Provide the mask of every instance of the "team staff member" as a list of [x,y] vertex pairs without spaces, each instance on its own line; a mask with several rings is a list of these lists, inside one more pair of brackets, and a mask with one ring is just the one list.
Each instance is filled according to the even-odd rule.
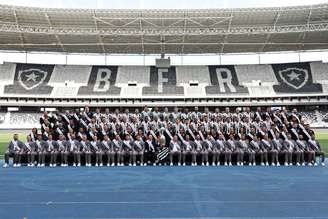
[[13,167],[20,167],[21,165],[21,156],[23,153],[24,147],[24,143],[19,140],[19,138],[18,134],[14,134],[13,137],[12,141],[8,144],[7,149],[5,153],[5,163],[3,167],[8,167],[9,165],[9,158],[12,157],[13,157]]

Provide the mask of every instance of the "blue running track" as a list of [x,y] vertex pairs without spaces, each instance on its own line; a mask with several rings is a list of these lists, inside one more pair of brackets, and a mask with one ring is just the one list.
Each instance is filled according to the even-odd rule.
[[44,219],[59,218],[66,219],[81,218],[85,219],[96,218],[100,219],[111,218],[217,218],[245,219],[249,218],[256,219],[260,218],[273,219],[277,218],[286,219],[328,219],[328,167],[250,167],[246,166],[240,167],[235,166],[231,167],[171,167],[167,166],[157,167],[147,166],[145,167],[77,167],[37,168],[24,167],[18,168],[0,168],[0,219]]

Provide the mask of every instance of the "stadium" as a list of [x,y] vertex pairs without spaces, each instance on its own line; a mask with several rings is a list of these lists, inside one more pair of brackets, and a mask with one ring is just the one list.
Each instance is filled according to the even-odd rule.
[[0,218],[61,218],[65,219],[80,218],[129,218],[173,218],[244,219],[248,218],[287,219],[328,219],[327,166],[325,159],[328,149],[328,3],[320,0],[306,1],[197,1],[104,0],[92,1],[77,0],[73,2],[43,0],[13,1],[0,0],[0,166]]

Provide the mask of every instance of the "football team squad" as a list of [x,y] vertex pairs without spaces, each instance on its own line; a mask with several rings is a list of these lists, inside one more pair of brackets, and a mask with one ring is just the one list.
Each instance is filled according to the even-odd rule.
[[136,109],[132,112],[128,109],[121,110],[117,109],[112,111],[108,108],[104,109],[97,108],[92,112],[89,107],[61,112],[44,112],[40,119],[41,129],[33,128],[24,141],[20,141],[18,134],[14,135],[5,152],[5,160],[4,167],[9,167],[9,159],[13,157],[13,167],[26,166],[30,167],[83,166],[122,166],[169,165],[214,166],[247,165],[278,166],[282,165],[315,166],[319,164],[324,165],[325,154],[322,147],[315,137],[315,133],[305,121],[296,109],[289,111],[283,107],[279,109],[257,107],[252,111],[250,107],[231,109],[227,107],[221,110],[217,107],[211,111],[206,106],[201,112],[197,106],[191,109],[174,107],[170,112],[168,108],[160,109],[156,107],[149,109],[146,105],[142,110]]

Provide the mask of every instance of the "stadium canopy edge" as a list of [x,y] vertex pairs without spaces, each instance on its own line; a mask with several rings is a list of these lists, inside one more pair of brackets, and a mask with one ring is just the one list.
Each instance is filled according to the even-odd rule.
[[[145,66],[155,65],[155,59],[161,56],[157,54],[107,54],[67,53],[45,52],[6,51],[2,50],[0,53],[0,63],[10,62],[15,63],[25,63],[48,64],[77,65],[122,65]],[[166,57],[170,57],[172,65],[178,66],[183,65],[227,65],[250,64],[264,64],[285,63],[306,62],[315,61],[328,62],[328,50],[310,50],[306,51],[294,51],[276,52],[254,53],[240,53],[208,54],[166,54]]]

